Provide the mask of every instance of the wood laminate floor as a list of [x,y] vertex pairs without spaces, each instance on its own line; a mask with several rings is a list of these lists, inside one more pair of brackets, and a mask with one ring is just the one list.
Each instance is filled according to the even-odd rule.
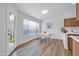
[[62,40],[54,39],[49,39],[48,43],[46,40],[42,40],[36,39],[37,40],[32,40],[34,41],[27,43],[29,44],[23,45],[25,46],[15,51],[14,52],[12,55],[13,56],[69,56],[70,55],[68,50],[65,50],[63,45],[63,41]]

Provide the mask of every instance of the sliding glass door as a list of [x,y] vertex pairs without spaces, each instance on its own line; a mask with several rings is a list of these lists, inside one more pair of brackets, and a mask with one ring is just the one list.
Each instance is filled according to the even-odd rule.
[[14,14],[10,13],[9,13],[8,26],[8,37],[9,45],[9,49],[12,48],[16,41],[16,30],[15,32],[16,28],[16,16]]

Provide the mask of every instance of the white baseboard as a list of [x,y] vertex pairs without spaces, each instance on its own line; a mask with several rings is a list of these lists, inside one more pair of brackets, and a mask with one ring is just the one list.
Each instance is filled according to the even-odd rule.
[[18,44],[13,47],[12,46],[12,50],[11,48],[10,50],[7,54],[7,55],[11,55],[9,54],[12,53],[12,52],[17,46],[30,41],[39,37],[34,37],[26,41],[22,42]]
[[52,39],[63,40],[62,38],[53,37],[49,37]]

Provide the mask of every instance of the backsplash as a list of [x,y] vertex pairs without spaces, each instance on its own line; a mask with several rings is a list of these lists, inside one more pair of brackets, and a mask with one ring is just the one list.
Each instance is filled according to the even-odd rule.
[[74,33],[79,33],[79,27],[65,27],[65,28],[69,33],[73,32]]
[[71,27],[71,31],[75,33],[78,33],[79,31],[79,27]]

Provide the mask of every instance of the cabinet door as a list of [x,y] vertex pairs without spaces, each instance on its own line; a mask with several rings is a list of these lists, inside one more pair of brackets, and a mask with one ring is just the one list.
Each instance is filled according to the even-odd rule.
[[71,18],[67,19],[64,20],[64,27],[78,27],[79,25],[79,20],[76,20],[76,16],[75,18]]
[[73,19],[71,21],[71,27],[77,27],[77,20]]
[[76,6],[76,13],[78,19],[79,17],[79,3],[77,3]]
[[79,27],[79,18],[77,21],[77,27]]
[[69,49],[71,56],[72,54],[72,43],[73,45],[72,38],[70,37],[68,37],[68,51]]
[[71,20],[69,19],[65,19],[64,22],[64,27],[71,27]]
[[79,42],[76,42],[74,39],[73,41],[73,56],[79,56]]

